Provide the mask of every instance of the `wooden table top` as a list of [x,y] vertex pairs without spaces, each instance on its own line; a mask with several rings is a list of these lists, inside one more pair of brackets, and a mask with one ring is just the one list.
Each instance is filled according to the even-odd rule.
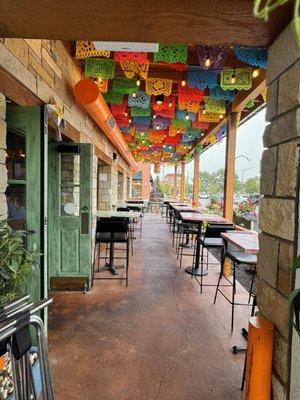
[[175,204],[177,205],[172,205],[172,208],[176,211],[181,211],[190,210],[193,208],[190,205],[186,204]]
[[180,217],[185,221],[193,223],[210,222],[226,223],[229,222],[228,220],[223,217],[218,215],[206,214],[200,213],[200,211],[192,213],[190,212],[182,212],[180,213]]
[[141,216],[141,212],[137,211],[116,211],[104,210],[100,210],[95,212],[95,216],[97,217],[106,218],[116,217],[125,218],[130,218],[135,219],[133,218],[138,218]]
[[257,254],[259,250],[258,236],[256,233],[252,233],[248,231],[230,231],[221,233],[221,236],[226,240],[241,250],[242,250],[247,253],[253,254]]

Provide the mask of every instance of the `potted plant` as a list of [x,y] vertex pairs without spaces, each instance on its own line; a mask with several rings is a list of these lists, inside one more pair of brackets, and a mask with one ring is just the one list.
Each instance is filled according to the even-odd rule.
[[[24,245],[24,239],[25,235],[24,231],[13,231],[6,220],[1,220],[0,223],[0,307],[8,301],[11,300],[19,294],[26,291],[26,284],[28,279],[33,272],[37,263],[38,254],[35,245],[32,250],[27,250]],[[5,397],[12,392],[11,369],[8,354],[0,354],[0,374],[6,378],[1,380],[0,386],[1,396],[5,393]]]

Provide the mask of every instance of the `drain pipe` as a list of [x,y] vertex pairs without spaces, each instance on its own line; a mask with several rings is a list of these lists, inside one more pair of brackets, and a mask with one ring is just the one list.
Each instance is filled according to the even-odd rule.
[[77,82],[74,88],[74,93],[76,101],[83,107],[102,130],[111,142],[112,142],[128,164],[134,171],[138,171],[138,165],[131,153],[129,148],[123,138],[121,132],[112,115],[110,110],[105,101],[96,83],[90,78],[84,78]]

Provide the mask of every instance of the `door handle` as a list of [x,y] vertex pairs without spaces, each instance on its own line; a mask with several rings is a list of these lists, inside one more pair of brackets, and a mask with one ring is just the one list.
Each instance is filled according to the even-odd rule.
[[88,206],[83,206],[82,209],[84,211],[88,210]]

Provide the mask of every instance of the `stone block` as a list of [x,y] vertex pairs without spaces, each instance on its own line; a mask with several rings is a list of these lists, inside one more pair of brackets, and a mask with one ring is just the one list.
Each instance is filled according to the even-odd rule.
[[270,47],[268,53],[267,81],[268,84],[272,82],[281,74],[293,64],[300,58],[300,48],[298,44],[295,32],[292,24],[290,24],[278,37]]
[[42,58],[41,57],[42,39],[25,39],[26,42],[32,51],[40,58]]
[[279,249],[279,240],[265,235],[260,233],[259,238],[259,246],[260,250],[258,256],[257,272],[259,276],[271,286],[276,289],[277,277],[277,269]]
[[29,56],[29,47],[27,43],[24,39],[7,38],[4,40],[4,44],[15,57],[27,68],[28,68]]
[[[42,57],[43,63],[47,63],[49,67],[50,67],[60,80],[64,80],[63,79],[62,73],[55,60],[55,54],[52,55],[52,50],[50,50],[49,49],[49,48],[45,48],[43,45],[42,50]],[[50,45],[50,49],[52,48],[51,47],[51,43]]]
[[275,325],[277,329],[283,337],[287,339],[289,334],[289,329],[290,309],[288,299],[283,296],[270,286],[264,280],[260,279],[258,284],[257,293],[257,297],[258,307],[261,314],[267,319]]
[[278,115],[299,106],[300,102],[300,60],[281,75],[279,81],[278,109]]
[[273,357],[273,366],[276,371],[276,372],[284,383],[288,383],[288,342],[275,330],[274,338]]
[[6,118],[6,99],[4,94],[2,93],[0,93],[0,120],[5,120]]
[[260,206],[260,214],[259,223],[261,231],[265,232],[283,239],[294,241],[294,230],[295,208],[295,201],[288,199],[262,198]]
[[3,192],[4,192],[7,186],[7,169],[5,164],[0,164],[0,191]]
[[28,65],[26,68],[15,55],[9,51],[7,47],[2,43],[0,43],[0,66],[2,67],[11,74],[18,80],[34,93],[36,93],[36,79],[34,75],[28,70]]
[[54,86],[54,74],[51,74],[47,72],[45,68],[41,65],[41,61],[35,53],[30,49],[29,52],[29,69],[35,73],[49,86],[53,88]]
[[57,77],[55,77],[55,90],[56,92],[62,99],[65,105],[66,104],[70,109],[74,101],[73,94],[71,90],[73,89],[69,87],[68,88],[66,84]]
[[264,150],[262,155],[261,164],[260,193],[264,195],[271,195],[274,193],[276,176],[277,160],[277,148],[269,148],[271,149]]
[[288,112],[280,117],[275,121],[266,126],[263,137],[263,141],[264,147],[269,147],[291,140],[300,136],[300,108]]
[[293,281],[292,277],[293,273],[290,269],[292,265],[294,257],[294,248],[293,244],[282,241],[281,240],[279,248],[278,268],[277,287],[278,291],[285,296],[289,296],[291,292],[292,288],[292,281]]
[[272,399],[275,400],[287,400],[287,395],[285,387],[281,384],[274,374],[272,376],[272,392],[273,396]]
[[276,80],[268,86],[266,109],[266,121],[271,121],[277,115],[278,103],[278,80]]
[[7,125],[5,120],[0,119],[0,148],[2,149],[6,149],[6,143],[7,129]]
[[282,144],[278,147],[278,162],[277,169],[276,192],[276,196],[292,197],[296,197],[297,172],[297,168],[299,160],[299,149],[298,147],[300,142],[294,141],[286,143]]

